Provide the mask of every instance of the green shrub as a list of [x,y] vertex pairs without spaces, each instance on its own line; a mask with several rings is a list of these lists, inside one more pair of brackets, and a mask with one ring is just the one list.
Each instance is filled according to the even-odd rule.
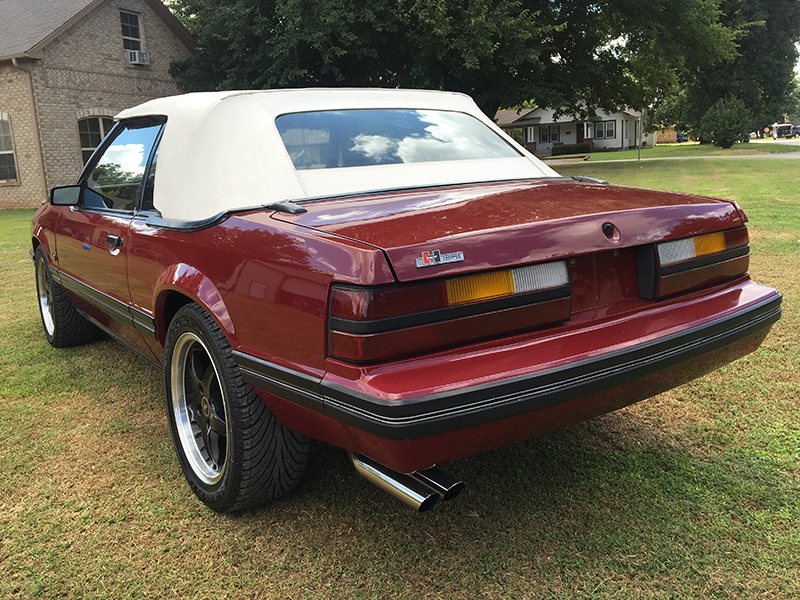
[[711,140],[717,147],[729,148],[736,142],[741,140],[751,130],[752,117],[743,103],[729,94],[726,98],[721,99],[706,112],[703,121],[701,132],[703,137]]
[[577,154],[588,153],[591,151],[591,147],[589,143],[581,143],[579,144],[567,144],[560,146],[554,146],[552,149],[552,155],[554,156],[572,154]]

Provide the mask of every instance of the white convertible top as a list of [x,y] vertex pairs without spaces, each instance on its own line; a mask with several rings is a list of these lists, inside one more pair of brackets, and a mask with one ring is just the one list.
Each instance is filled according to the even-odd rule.
[[402,188],[559,176],[554,171],[512,141],[520,153],[518,157],[361,166],[330,169],[295,170],[275,124],[276,117],[290,113],[355,109],[401,109],[444,110],[470,114],[507,140],[511,139],[482,113],[470,97],[459,93],[414,90],[325,88],[303,89],[192,93],[153,100],[118,113],[117,120],[143,116],[166,116],[167,122],[160,145],[155,179],[154,204],[164,219],[179,221],[197,221],[211,218],[226,211],[263,206],[278,202]]

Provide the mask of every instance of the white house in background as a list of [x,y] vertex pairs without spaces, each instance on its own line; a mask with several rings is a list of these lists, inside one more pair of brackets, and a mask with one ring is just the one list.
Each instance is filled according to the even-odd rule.
[[[536,155],[543,156],[551,155],[554,146],[584,143],[589,143],[594,150],[628,149],[637,147],[640,124],[640,112],[627,109],[619,112],[607,113],[601,110],[596,111],[596,117],[588,120],[576,120],[574,116],[562,115],[556,118],[553,109],[533,108],[535,109],[505,110],[498,111],[494,119],[499,126]],[[642,146],[654,146],[656,142],[656,134],[645,134],[642,139]]]

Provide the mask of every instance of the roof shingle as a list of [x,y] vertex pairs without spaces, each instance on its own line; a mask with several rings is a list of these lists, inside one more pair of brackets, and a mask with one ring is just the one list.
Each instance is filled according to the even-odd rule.
[[0,0],[0,59],[23,55],[34,49],[49,36],[67,23],[74,17],[92,5],[97,4],[98,0]]

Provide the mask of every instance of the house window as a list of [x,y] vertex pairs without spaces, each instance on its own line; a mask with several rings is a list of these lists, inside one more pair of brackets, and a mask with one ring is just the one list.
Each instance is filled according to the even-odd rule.
[[123,41],[125,50],[133,50],[140,51],[142,48],[141,37],[141,33],[139,21],[139,16],[135,14],[121,11],[120,13]]
[[519,128],[515,128],[513,129],[504,129],[505,132],[517,142],[524,145],[524,130]]
[[595,139],[612,139],[616,137],[615,130],[616,121],[603,121],[595,123]]
[[13,148],[10,123],[8,120],[0,120],[0,182],[17,180],[17,176],[13,152]]
[[540,143],[559,142],[560,132],[560,125],[551,125],[549,126],[540,126]]
[[86,164],[96,148],[98,147],[105,136],[111,129],[114,123],[112,119],[107,117],[92,117],[78,120],[83,164]]

